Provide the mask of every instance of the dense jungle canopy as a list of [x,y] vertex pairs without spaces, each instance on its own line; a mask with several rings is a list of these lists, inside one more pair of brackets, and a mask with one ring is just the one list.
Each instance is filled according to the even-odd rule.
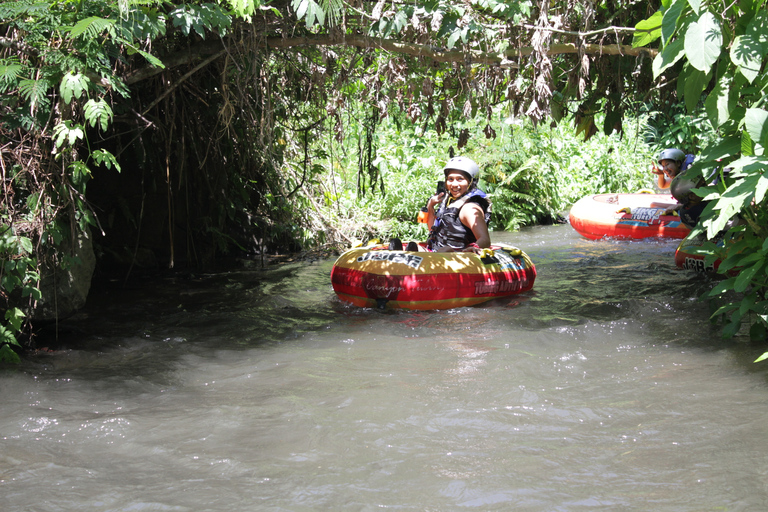
[[[768,51],[766,10],[763,1],[663,0],[661,4],[622,0],[588,1],[430,0],[425,2],[306,0],[197,2],[141,0],[88,0],[45,2],[22,0],[0,3],[0,133],[2,192],[0,247],[5,341],[10,344],[27,316],[14,304],[25,301],[32,306],[42,299],[40,279],[46,268],[76,265],[81,258],[71,249],[89,240],[101,265],[209,266],[224,254],[317,246],[343,246],[351,237],[316,209],[317,202],[338,203],[339,194],[320,185],[319,177],[335,174],[337,162],[355,162],[358,194],[383,193],[374,136],[384,120],[393,119],[452,140],[450,150],[461,151],[472,137],[496,138],[493,116],[530,119],[534,124],[571,123],[585,140],[599,133],[622,133],[626,119],[637,114],[642,105],[684,104],[690,111],[703,108],[715,136],[704,147],[685,141],[700,156],[690,174],[707,176],[727,164],[734,169],[719,187],[700,188],[711,201],[703,228],[713,238],[738,213],[744,221],[733,233],[755,256],[744,262],[745,247],[726,255],[726,268],[749,267],[717,291],[751,292],[749,305],[726,309],[733,334],[747,315],[757,315],[757,334],[764,333],[766,253],[764,153],[768,136],[764,68]],[[468,120],[482,129],[468,130]]]

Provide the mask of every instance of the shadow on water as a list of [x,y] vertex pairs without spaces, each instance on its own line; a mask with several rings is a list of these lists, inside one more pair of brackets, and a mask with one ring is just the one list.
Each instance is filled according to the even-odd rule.
[[207,353],[211,350],[241,350],[278,345],[309,331],[318,330],[336,322],[343,307],[334,297],[329,283],[330,261],[287,263],[256,270],[241,270],[210,274],[188,273],[134,280],[126,286],[104,284],[93,289],[85,308],[72,317],[47,328],[38,339],[38,346],[54,345],[58,350],[31,358],[28,363],[50,370],[75,371],[82,369],[94,379],[124,372],[150,376],[162,375],[164,369],[172,368],[179,358],[189,354]]
[[[29,363],[49,367],[52,360],[58,369],[88,367],[91,375],[114,373],[118,367],[148,375],[159,374],[182,355],[214,350],[239,350],[276,346],[313,331],[381,321],[393,335],[412,336],[416,324],[421,328],[454,331],[462,321],[477,330],[473,318],[488,310],[493,320],[508,319],[516,328],[533,331],[552,328],[626,321],[639,321],[650,336],[708,350],[734,349],[749,371],[756,371],[751,361],[763,351],[740,340],[720,340],[718,328],[709,323],[710,305],[697,299],[710,289],[717,278],[676,269],[673,258],[677,240],[593,241],[583,239],[566,226],[549,226],[523,230],[519,233],[494,233],[496,240],[523,247],[536,264],[538,275],[533,291],[516,296],[492,301],[479,307],[437,312],[359,309],[341,302],[333,293],[328,279],[333,260],[286,263],[256,270],[241,270],[210,274],[189,273],[137,280],[124,287],[106,285],[94,289],[84,310],[59,324],[56,343],[62,349],[58,354],[34,359]],[[53,338],[50,329],[44,336]]]

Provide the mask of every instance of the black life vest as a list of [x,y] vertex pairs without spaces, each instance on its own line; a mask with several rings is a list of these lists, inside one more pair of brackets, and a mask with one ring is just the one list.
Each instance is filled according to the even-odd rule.
[[691,229],[697,224],[701,214],[708,201],[703,201],[703,198],[694,193],[692,189],[706,186],[706,179],[700,178],[696,181],[682,177],[682,172],[689,167],[693,159],[693,155],[687,155],[686,160],[677,176],[672,181],[670,187],[670,191],[673,196],[681,205],[678,212],[682,222]]
[[483,210],[486,224],[490,224],[491,208],[491,203],[486,194],[482,190],[475,188],[470,191],[455,201],[448,195],[440,205],[435,217],[435,222],[432,228],[429,239],[429,248],[434,251],[447,246],[460,250],[477,241],[472,230],[461,222],[459,215],[462,208],[469,203],[477,203]]

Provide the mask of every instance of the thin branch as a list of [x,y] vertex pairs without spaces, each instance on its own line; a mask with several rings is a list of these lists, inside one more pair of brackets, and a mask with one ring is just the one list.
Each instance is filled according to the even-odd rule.
[[[528,29],[543,30],[566,35],[571,35],[579,37],[585,37],[608,33],[633,33],[638,31],[635,27],[621,27],[613,26],[605,28],[586,32],[576,31],[568,31],[550,27],[538,26],[523,24],[523,27]],[[645,30],[641,30],[641,32],[645,32]]]

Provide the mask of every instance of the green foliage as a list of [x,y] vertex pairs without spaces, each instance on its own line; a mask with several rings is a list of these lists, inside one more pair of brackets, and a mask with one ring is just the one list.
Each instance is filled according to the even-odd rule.
[[[52,256],[61,238],[57,225],[61,218],[83,230],[97,225],[96,217],[85,198],[86,186],[92,176],[92,168],[100,166],[121,171],[117,158],[106,148],[93,147],[90,139],[97,130],[103,134],[109,130],[114,120],[113,101],[129,94],[124,75],[115,71],[126,69],[133,55],[155,67],[163,67],[163,63],[151,53],[156,39],[165,35],[168,23],[188,37],[192,31],[203,39],[212,31],[225,36],[232,22],[232,15],[216,3],[183,3],[165,15],[166,2],[150,0],[39,3],[33,0],[0,3],[5,38],[3,47],[12,51],[0,50],[0,124],[3,140],[18,145],[19,151],[3,152],[3,169],[13,169],[7,183],[13,189],[3,196],[14,200],[2,204],[3,223],[0,244],[0,260],[5,262],[0,272],[2,297],[8,304],[19,298],[35,301],[39,298],[37,264],[45,256]],[[10,343],[11,338],[16,339],[21,329],[16,309],[10,306],[0,324],[0,343]],[[251,0],[236,0],[225,4],[241,17],[251,14],[261,3]],[[6,344],[1,347],[0,359],[12,359]]]
[[549,127],[534,127],[528,120],[509,120],[510,137],[504,136],[497,155],[488,163],[485,179],[489,182],[488,190],[494,199],[494,214],[498,229],[515,230],[527,225],[556,222],[569,206],[585,195],[595,193],[633,192],[649,186],[650,182],[647,171],[649,148],[639,140],[638,134],[628,133],[624,136],[597,134],[585,143],[572,124],[564,123]]
[[88,89],[89,80],[83,74],[70,71],[63,76],[60,86],[60,94],[65,103],[69,104],[74,99],[79,99]]
[[202,5],[188,4],[184,4],[170,13],[169,16],[174,26],[180,28],[182,32],[185,36],[189,36],[193,29],[204,40],[207,30],[214,30],[223,36],[231,25],[231,19],[217,4],[200,4]]
[[329,21],[329,26],[335,26],[339,21],[344,4],[341,0],[326,0],[318,2],[314,0],[291,0],[291,8],[296,12],[296,17],[300,20],[304,19],[306,24],[306,28],[309,29],[315,25],[324,26],[326,21],[326,15]]
[[[768,51],[768,13],[762,0],[747,0],[729,5],[724,10],[718,5],[676,0],[637,26],[654,27],[653,38],[637,42],[646,44],[661,36],[661,51],[652,66],[657,77],[677,66],[682,68],[680,76],[694,83],[681,85],[678,90],[688,108],[699,103],[704,92],[704,105],[715,136],[704,144],[696,162],[686,174],[692,178],[717,174],[721,179],[695,192],[709,201],[699,226],[692,234],[705,233],[710,241],[703,246],[708,262],[722,259],[718,271],[727,277],[707,295],[727,302],[713,314],[713,320],[723,323],[723,337],[739,334],[743,322],[748,321],[750,337],[764,340],[768,331],[768,201],[765,194],[768,189],[768,116],[764,92],[768,86],[768,75],[759,71],[765,69]],[[714,243],[721,237],[725,243]]]
[[16,234],[12,228],[6,224],[0,224],[0,261],[4,262],[0,268],[0,296],[7,305],[0,304],[0,311],[4,311],[3,318],[6,324],[0,324],[0,362],[18,362],[18,355],[12,350],[11,346],[20,346],[17,336],[22,332],[25,316],[19,307],[7,307],[10,296],[15,293],[19,293],[22,298],[34,301],[41,299],[38,284],[40,277],[38,272],[36,259],[32,255],[34,250],[32,241],[27,237]]
[[[557,222],[568,207],[586,194],[608,192],[631,192],[653,185],[647,168],[652,152],[642,141],[639,134],[609,135],[598,134],[585,143],[570,123],[564,123],[551,127],[535,126],[528,120],[503,119],[499,115],[490,125],[498,135],[496,139],[481,137],[488,123],[464,123],[456,126],[475,134],[460,154],[476,160],[482,169],[479,187],[488,193],[493,203],[492,230],[512,230],[536,224]],[[347,185],[339,200],[351,217],[372,224],[373,236],[385,239],[396,236],[404,240],[425,240],[428,233],[426,225],[415,223],[418,212],[435,192],[437,180],[443,180],[442,169],[449,156],[453,142],[453,138],[440,136],[434,131],[424,131],[394,117],[379,128],[376,157],[374,163],[382,174],[386,194],[357,196],[351,180],[344,180]]]
[[718,135],[716,129],[712,126],[711,117],[703,106],[698,107],[690,114],[684,104],[667,102],[665,110],[656,110],[652,107],[647,113],[648,121],[643,134],[646,142],[654,148],[657,153],[666,148],[677,148],[687,153],[698,154],[702,148],[707,146],[717,139]]
[[78,141],[84,138],[85,135],[82,126],[71,121],[67,120],[62,122],[55,126],[53,131],[55,139],[55,144],[57,148],[61,148],[66,143],[72,146]]
[[86,121],[91,127],[98,126],[104,131],[106,131],[110,124],[112,119],[112,110],[108,103],[102,99],[95,100],[90,98],[84,107],[84,114]]

